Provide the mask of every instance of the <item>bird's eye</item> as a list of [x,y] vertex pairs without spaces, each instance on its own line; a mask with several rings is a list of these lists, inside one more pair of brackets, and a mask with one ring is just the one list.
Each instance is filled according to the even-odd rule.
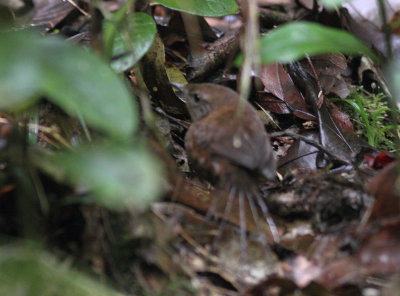
[[196,93],[196,95],[195,93],[193,97],[194,99],[194,100],[196,103],[200,101],[202,99],[201,95]]

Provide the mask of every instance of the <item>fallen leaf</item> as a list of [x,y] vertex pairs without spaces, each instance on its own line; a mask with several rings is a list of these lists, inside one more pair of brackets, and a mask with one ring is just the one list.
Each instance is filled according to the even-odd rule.
[[375,176],[369,180],[366,186],[370,193],[376,196],[376,199],[372,209],[369,221],[391,217],[399,215],[400,211],[400,197],[398,188],[399,176],[399,163],[400,162],[396,161],[387,166],[383,169]]
[[[330,54],[323,54],[312,57],[311,58],[312,63],[325,94],[329,94],[331,93],[335,94],[341,98],[346,98],[351,93],[346,83],[341,75],[346,71],[347,67],[347,63],[346,59],[344,55],[340,53],[332,53]],[[314,74],[308,62],[305,59],[302,63],[305,70],[312,75]]]
[[[289,109],[298,117],[307,120],[315,120],[315,118],[312,114],[302,95],[294,84],[290,76],[284,69],[282,65],[277,63],[268,65],[262,66],[260,72],[260,78],[264,85],[266,90],[286,104]],[[267,107],[264,104],[263,107]],[[269,107],[268,110],[273,111],[269,109]]]

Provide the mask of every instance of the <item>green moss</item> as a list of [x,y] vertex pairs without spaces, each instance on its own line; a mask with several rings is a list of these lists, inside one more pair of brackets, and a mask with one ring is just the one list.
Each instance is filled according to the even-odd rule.
[[345,112],[349,115],[354,125],[356,132],[373,147],[382,150],[387,150],[392,151],[397,148],[394,139],[394,131],[399,129],[399,126],[393,126],[390,115],[390,109],[388,105],[387,97],[383,93],[375,94],[369,93],[360,87],[350,93],[349,97],[343,100],[338,98],[330,99],[333,101]]

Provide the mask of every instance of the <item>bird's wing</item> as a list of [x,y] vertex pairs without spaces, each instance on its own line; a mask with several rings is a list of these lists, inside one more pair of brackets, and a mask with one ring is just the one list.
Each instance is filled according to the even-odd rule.
[[[230,108],[226,108],[226,110],[221,110],[217,116],[210,115],[207,119],[207,123],[196,129],[203,135],[197,135],[205,139],[204,145],[210,147],[212,155],[224,158],[235,164],[250,170],[258,170],[263,172],[266,160],[270,159],[271,149],[267,135],[262,124],[255,116],[258,116],[254,110],[248,108],[242,111],[250,113],[251,115],[243,114],[243,116],[236,114],[236,109]],[[240,118],[255,119],[247,122],[245,122]],[[225,123],[221,118],[228,119]],[[238,120],[233,116],[239,116]],[[202,124],[199,121],[199,126]]]

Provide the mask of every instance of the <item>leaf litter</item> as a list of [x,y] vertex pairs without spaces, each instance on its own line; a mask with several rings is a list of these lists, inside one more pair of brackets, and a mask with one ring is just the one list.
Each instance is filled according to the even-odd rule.
[[[131,213],[120,214],[110,213],[110,220],[97,209],[89,207],[78,209],[71,207],[67,210],[101,228],[108,223],[112,233],[125,238],[124,244],[106,233],[86,227],[81,242],[85,247],[85,260],[102,273],[111,274],[110,279],[120,284],[119,289],[127,293],[132,292],[128,283],[132,279],[146,290],[162,294],[180,277],[184,278],[192,289],[181,283],[176,289],[183,295],[305,295],[364,295],[372,289],[388,296],[399,285],[400,259],[398,235],[399,228],[398,161],[384,154],[378,157],[379,150],[362,142],[356,135],[350,118],[328,99],[333,95],[342,98],[347,97],[350,90],[365,83],[362,72],[374,72],[373,82],[385,89],[379,71],[379,66],[363,67],[359,57],[339,54],[322,54],[288,64],[271,64],[261,66],[259,72],[254,69],[250,100],[263,108],[276,123],[266,128],[273,135],[272,142],[279,155],[279,174],[275,180],[262,182],[260,188],[261,203],[253,210],[251,203],[244,205],[233,199],[229,215],[224,214],[229,197],[226,192],[219,192],[179,162],[187,163],[183,142],[189,121],[186,109],[182,101],[169,83],[168,67],[182,73],[173,77],[184,77],[189,82],[213,82],[236,88],[240,68],[235,66],[234,59],[240,45],[242,18],[238,15],[217,18],[214,22],[198,16],[200,36],[189,30],[176,30],[187,25],[183,16],[161,6],[152,6],[152,13],[158,13],[158,34],[150,49],[135,67],[126,71],[133,91],[146,90],[149,105],[163,120],[163,147],[158,140],[151,139],[153,149],[160,152],[170,172],[166,181],[168,189],[162,202],[153,202],[150,214],[141,216]],[[298,20],[328,13],[320,7],[315,10],[311,2],[299,6],[297,1],[282,1],[277,11],[280,17],[274,18],[264,11],[261,30],[269,31],[271,24],[279,25],[294,18]],[[341,25],[384,54],[380,43],[381,33],[368,34],[370,29],[357,21],[344,10],[336,14],[329,11],[331,26]],[[82,18],[76,17],[73,22],[62,24],[60,29],[78,34],[89,33],[82,24]],[[262,203],[268,207],[270,217],[274,218],[281,240],[275,243],[263,212]],[[64,10],[45,23],[50,30],[62,22],[68,13]],[[274,136],[274,132],[292,131],[304,137]],[[99,243],[108,246],[100,252],[89,241],[96,236]],[[72,238],[68,246],[57,245],[61,249],[70,251],[77,247]],[[246,240],[246,262],[241,260],[243,251],[241,247],[243,236]],[[367,152],[373,154],[370,166],[362,164]],[[130,253],[126,257],[110,254],[121,249]],[[277,9],[267,3],[260,3],[261,9]],[[246,234],[240,228],[244,216],[246,227]],[[304,128],[307,121],[312,128]]]

